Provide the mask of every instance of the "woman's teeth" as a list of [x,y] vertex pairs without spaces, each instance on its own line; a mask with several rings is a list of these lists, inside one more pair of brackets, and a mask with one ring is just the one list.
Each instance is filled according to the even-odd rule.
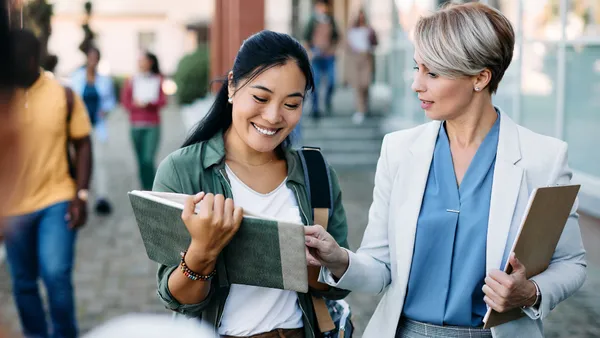
[[253,123],[254,128],[260,133],[267,136],[272,136],[276,134],[278,130],[277,129],[273,130],[269,129],[265,129],[257,126],[257,125]]

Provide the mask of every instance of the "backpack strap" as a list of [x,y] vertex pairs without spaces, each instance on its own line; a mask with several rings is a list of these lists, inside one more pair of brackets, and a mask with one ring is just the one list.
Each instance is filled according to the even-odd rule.
[[66,130],[67,142],[66,146],[68,167],[70,176],[75,179],[76,171],[75,166],[73,160],[74,152],[69,135],[70,135],[70,123],[72,119],[72,115],[74,106],[74,93],[70,87],[64,86],[65,95],[66,99],[67,112],[66,119]]
[[[333,210],[333,201],[330,176],[327,164],[319,148],[313,147],[304,147],[298,152],[303,168],[307,194],[311,204],[314,223],[322,226],[327,230],[328,223]],[[316,318],[321,332],[329,332],[336,328],[324,299],[320,297],[313,297],[312,297]],[[324,291],[330,289],[329,285],[318,282],[318,277],[321,269],[317,267],[308,267],[309,286],[314,289]]]
[[[298,152],[302,164],[308,197],[311,203],[313,210],[313,218],[316,224],[322,225],[326,229],[328,220],[333,213],[333,198],[331,186],[330,173],[328,169],[328,165],[319,148],[317,147],[303,147]],[[317,221],[317,209],[328,209],[324,219]]]
[[[67,113],[66,120],[69,125],[70,121],[71,122],[74,104],[74,94],[71,88],[70,88],[66,86],[64,88],[65,92],[67,108]],[[68,124],[67,126],[68,129]]]

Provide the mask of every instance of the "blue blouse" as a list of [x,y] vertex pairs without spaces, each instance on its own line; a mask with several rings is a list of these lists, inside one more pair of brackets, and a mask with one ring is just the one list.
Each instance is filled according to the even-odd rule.
[[440,129],[436,143],[418,221],[412,263],[403,313],[408,319],[439,325],[450,325],[468,327],[480,327],[487,310],[482,289],[486,272],[486,250],[487,232],[491,193],[499,134],[500,114],[497,120],[479,147],[468,168],[460,185],[457,184],[449,142],[444,123]]

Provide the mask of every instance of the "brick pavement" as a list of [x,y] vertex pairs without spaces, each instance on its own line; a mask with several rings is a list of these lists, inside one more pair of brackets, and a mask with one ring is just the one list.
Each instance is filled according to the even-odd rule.
[[[126,194],[129,190],[138,188],[135,165],[126,121],[123,113],[118,111],[111,118],[110,125],[111,141],[113,150],[108,161],[113,173],[111,183],[112,197],[116,210],[112,216],[105,218],[92,216],[87,227],[81,231],[77,248],[77,260],[75,279],[79,321],[82,333],[113,317],[132,312],[166,313],[155,296],[155,265],[147,259],[133,217]],[[597,251],[589,250],[592,255],[588,280],[583,288],[573,297],[559,306],[546,321],[546,336],[550,338],[559,337],[600,337],[600,258]],[[368,171],[340,171],[339,176],[344,194],[344,202],[349,222],[349,240],[351,249],[355,250],[360,244],[367,219],[367,213],[371,200],[374,172]],[[185,136],[178,112],[170,108],[163,114],[165,123],[160,154],[161,158],[177,147]],[[360,337],[369,318],[376,306],[379,297],[371,295],[352,293],[348,299],[353,308],[357,330],[356,337]],[[18,323],[10,294],[10,285],[4,264],[0,269],[0,309],[6,326],[18,333]],[[588,247],[595,247],[600,239],[600,225],[588,218],[582,217],[582,230]]]

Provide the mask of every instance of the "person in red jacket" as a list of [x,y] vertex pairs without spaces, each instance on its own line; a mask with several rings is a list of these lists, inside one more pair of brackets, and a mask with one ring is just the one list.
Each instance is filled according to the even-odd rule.
[[129,113],[131,125],[131,134],[138,162],[139,176],[143,190],[151,190],[156,170],[155,159],[160,141],[160,110],[166,103],[166,97],[162,90],[163,78],[161,74],[157,57],[149,51],[141,56],[139,63],[139,73],[127,80],[123,88],[122,97],[122,104]]

